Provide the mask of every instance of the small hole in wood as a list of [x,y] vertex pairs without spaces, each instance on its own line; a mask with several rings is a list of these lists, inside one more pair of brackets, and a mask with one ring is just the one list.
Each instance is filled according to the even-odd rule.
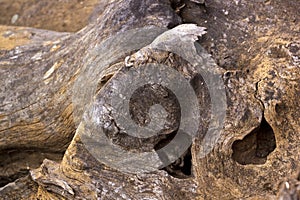
[[275,150],[276,146],[276,141],[275,136],[273,130],[266,120],[265,121],[264,117],[259,127],[247,135],[241,140],[238,140],[233,143],[232,148],[233,152],[232,156],[233,160],[234,160],[240,164],[244,165],[251,164],[263,164],[267,161],[267,157],[271,152]]
[[191,148],[189,148],[183,155],[174,162],[166,167],[165,167],[161,170],[164,170],[170,175],[176,178],[183,179],[188,178],[192,176],[192,161]]

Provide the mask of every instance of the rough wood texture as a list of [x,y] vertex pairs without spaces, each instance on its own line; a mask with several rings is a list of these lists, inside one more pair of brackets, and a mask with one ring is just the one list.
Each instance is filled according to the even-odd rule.
[[[111,199],[268,199],[299,197],[299,140],[300,126],[299,122],[300,74],[299,1],[217,1],[207,0],[203,5],[191,1],[125,0],[106,3],[101,2],[93,15],[94,22],[77,33],[61,33],[31,28],[1,26],[0,31],[0,149],[1,153],[0,178],[0,198],[5,199]],[[78,127],[74,120],[73,86],[80,72],[99,57],[93,53],[98,44],[109,36],[132,29],[152,25],[163,28],[171,28],[181,23],[191,22],[207,27],[207,33],[199,42],[209,52],[220,67],[226,89],[227,99],[227,112],[225,126],[219,140],[213,151],[203,158],[198,156],[201,146],[201,136],[194,141],[190,150],[184,157],[191,156],[191,174],[185,173],[176,164],[155,172],[135,175],[123,173],[98,162],[89,152],[81,141],[79,135],[86,131],[84,126]],[[150,60],[172,66],[188,76],[192,74],[188,64],[183,59],[164,51],[154,51],[138,61],[142,63]],[[168,120],[173,125],[163,130],[166,135],[156,140],[144,141],[148,146],[139,146],[136,140],[124,139],[119,135],[107,134],[125,148],[131,148],[139,150],[143,147],[156,148],[160,140],[178,129],[178,118],[176,114]],[[101,94],[109,90],[109,84],[118,79],[116,72],[124,67],[125,55],[112,66],[107,66],[102,73],[96,97],[101,101]],[[203,81],[199,79],[190,80],[198,92],[199,97],[206,97],[200,86]],[[172,98],[165,102],[170,112],[178,112],[176,101]],[[140,112],[138,97],[136,103],[136,121],[141,123],[147,117]],[[210,103],[207,98],[199,99],[204,105]],[[169,92],[163,88],[159,91],[163,93]],[[205,108],[201,108],[204,113],[209,114]],[[24,164],[22,157],[29,163]],[[185,65],[188,71],[183,70]]]

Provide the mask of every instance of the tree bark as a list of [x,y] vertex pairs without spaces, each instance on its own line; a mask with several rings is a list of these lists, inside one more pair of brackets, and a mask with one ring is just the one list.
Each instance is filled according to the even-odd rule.
[[[94,21],[76,33],[65,33],[20,27],[0,27],[0,73],[2,78],[0,82],[0,149],[1,153],[0,178],[0,198],[33,199],[219,199],[260,199],[299,195],[297,172],[299,168],[299,150],[300,114],[299,109],[300,81],[299,56],[300,52],[299,21],[297,10],[300,6],[298,1],[261,2],[227,1],[207,1],[203,4],[187,1],[129,0],[123,1],[119,0],[108,3],[100,3],[93,17]],[[121,88],[125,72],[128,68],[127,57],[133,58],[134,65],[150,63],[164,64],[179,71],[193,86],[199,102],[202,119],[199,131],[201,136],[194,139],[191,146],[180,159],[186,160],[184,169],[176,162],[160,170],[149,173],[129,174],[100,162],[96,159],[81,138],[89,129],[88,122],[91,115],[87,114],[82,118],[84,107],[78,107],[83,95],[92,93],[95,99],[104,109],[107,96],[113,89],[114,84]],[[182,23],[194,23],[207,28],[207,34],[198,41],[211,55],[218,65],[218,71],[224,82],[227,101],[226,121],[218,141],[211,152],[204,157],[200,156],[203,137],[210,121],[210,113],[208,109],[211,104],[207,89],[202,85],[206,82],[198,76],[189,63],[181,57],[170,52],[156,49],[151,51],[147,46],[166,30],[174,27]],[[179,129],[180,106],[170,91],[165,88],[159,88],[153,91],[149,88],[144,96],[149,101],[142,101],[139,96],[132,100],[133,120],[142,125],[147,118],[147,110],[157,101],[162,104],[169,114],[168,123],[157,138],[146,140],[125,137],[118,129],[118,123],[107,128],[106,136],[116,144],[129,151],[150,151],[170,140]],[[139,53],[129,52],[118,40],[111,49],[124,48],[124,54],[116,58],[112,63],[101,60],[99,45],[108,38],[120,33],[152,25],[152,34],[134,49]],[[104,66],[94,74],[90,70],[90,77],[80,75],[96,65]],[[96,114],[104,122],[101,117],[114,118],[106,114]],[[96,90],[90,90],[90,84],[96,84]],[[161,98],[166,93],[169,99]],[[137,38],[131,38],[134,45]],[[285,177],[296,176],[293,180]],[[107,53],[113,57],[114,53]]]

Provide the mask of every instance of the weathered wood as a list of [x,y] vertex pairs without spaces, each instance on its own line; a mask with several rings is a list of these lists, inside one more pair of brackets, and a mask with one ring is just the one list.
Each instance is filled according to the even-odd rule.
[[[43,158],[47,158],[39,168],[30,171],[30,177],[20,179],[16,182],[18,190],[13,183],[0,189],[0,195],[6,198],[13,194],[21,198],[114,199],[228,199],[242,198],[256,199],[275,198],[282,181],[290,182],[291,187],[281,189],[281,197],[290,190],[291,195],[297,195],[297,180],[284,180],[299,169],[299,149],[300,115],[299,111],[300,78],[299,59],[300,55],[299,20],[297,10],[300,6],[298,1],[264,1],[247,2],[241,1],[205,1],[205,5],[187,1],[184,8],[180,1],[171,1],[181,20],[172,9],[169,1],[150,0],[150,1],[128,0],[112,2],[102,6],[99,18],[77,33],[60,33],[27,28],[6,27],[0,28],[0,72],[1,76],[0,87],[0,146],[1,154],[5,155],[10,151],[18,159],[20,149],[29,160],[33,151],[35,155],[47,154],[38,158],[27,166],[27,170],[37,167]],[[80,73],[91,65],[99,56],[94,51],[102,41],[112,35],[132,29],[151,25],[163,28],[170,28],[183,22],[195,22],[196,24],[207,27],[207,34],[200,41],[222,69],[227,96],[227,112],[224,130],[220,136],[219,142],[210,153],[204,157],[198,156],[202,146],[202,136],[194,140],[191,149],[191,175],[175,173],[168,168],[150,173],[134,175],[115,170],[97,161],[90,153],[80,139],[80,134],[88,129],[82,125],[76,130],[78,124],[74,116],[74,108],[73,87]],[[153,51],[148,54],[142,51],[140,63],[152,61],[177,68],[182,73],[193,74],[189,65],[181,58],[164,51]],[[112,66],[106,66],[99,77],[99,90],[95,96],[100,102],[103,95],[110,90],[109,84],[118,80],[118,75],[124,71],[126,54]],[[116,143],[128,149],[145,150],[156,148],[160,140],[145,140],[146,147],[137,142],[141,140],[124,139],[123,135],[108,133],[108,138],[115,139]],[[14,179],[25,167],[10,167],[22,162],[18,160],[1,165],[0,176],[7,179],[2,184]],[[177,113],[168,120],[171,125],[162,132],[168,136],[178,129],[178,109],[171,97],[164,105],[170,105],[169,112]],[[198,92],[199,102],[206,106],[211,102],[201,87],[202,79],[189,79]],[[146,117],[138,97],[136,101],[135,121],[142,123]],[[202,126],[204,132],[208,122],[204,120]],[[68,148],[61,163],[59,157]],[[209,114],[206,109],[201,107],[201,112]],[[32,192],[22,193],[29,187]],[[169,92],[163,88],[159,92],[164,93]],[[82,80],[83,85],[89,82]]]

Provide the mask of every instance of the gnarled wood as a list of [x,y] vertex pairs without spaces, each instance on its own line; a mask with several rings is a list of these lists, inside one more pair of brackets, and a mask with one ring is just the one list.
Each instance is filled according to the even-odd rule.
[[[1,162],[0,176],[2,185],[30,171],[30,175],[0,188],[0,196],[7,199],[13,194],[16,198],[69,199],[148,199],[241,199],[274,199],[280,190],[279,196],[300,195],[297,186],[300,178],[289,179],[285,178],[295,173],[299,167],[299,150],[300,114],[299,110],[300,78],[299,59],[300,55],[299,20],[297,10],[300,6],[298,1],[251,1],[205,1],[205,5],[189,1],[171,1],[177,13],[173,10],[169,1],[159,1],[119,0],[102,5],[96,20],[77,33],[63,33],[20,27],[1,27],[0,32],[0,87],[0,149],[2,155],[12,155],[16,160]],[[200,41],[204,48],[210,53],[222,70],[227,96],[227,112],[225,126],[218,143],[210,153],[203,158],[199,156],[202,137],[194,140],[191,149],[191,174],[173,173],[167,168],[152,173],[135,175],[123,173],[98,162],[90,153],[80,139],[80,133],[87,131],[83,125],[78,127],[74,120],[73,87],[80,73],[96,60],[95,48],[105,39],[114,34],[151,25],[163,28],[171,28],[183,22],[191,22],[207,27],[207,34]],[[104,93],[109,91],[109,84],[116,80],[124,68],[125,54],[113,67],[107,66],[103,72],[96,97],[100,101]],[[141,58],[140,63],[152,61],[178,67],[189,65],[181,58],[164,51],[153,51],[148,55]],[[140,151],[143,146],[135,144],[136,140],[123,140],[122,135],[117,135],[118,143],[127,149],[133,147]],[[201,93],[201,79],[190,79],[191,83],[198,89],[204,105],[209,103],[208,97]],[[167,135],[177,130],[178,117],[169,119],[173,126],[164,130]],[[20,150],[27,160],[34,158],[27,166],[19,164]],[[137,121],[146,117],[139,110],[135,112]],[[155,148],[157,141],[145,141],[149,148]],[[170,111],[178,112],[176,103],[172,103]],[[45,157],[47,158],[39,168],[35,169]],[[116,136],[107,134],[111,139]],[[165,89],[161,89],[161,93],[166,93]],[[63,152],[65,157],[60,162]],[[142,102],[136,101],[137,106]],[[32,192],[23,192],[28,189]]]

